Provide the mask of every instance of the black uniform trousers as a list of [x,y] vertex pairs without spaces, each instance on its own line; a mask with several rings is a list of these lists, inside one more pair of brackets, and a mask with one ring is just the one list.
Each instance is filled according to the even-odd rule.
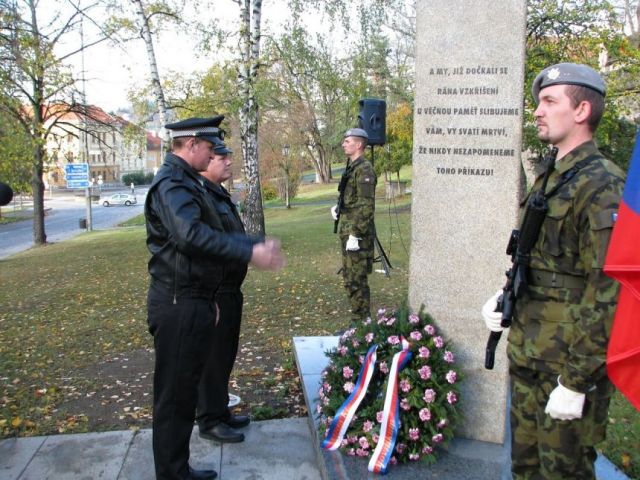
[[215,335],[216,308],[212,298],[193,296],[179,296],[174,304],[174,297],[152,286],[149,290],[147,303],[149,330],[154,337],[155,355],[153,426],[153,449],[157,480],[181,480],[189,478],[189,443],[194,423],[198,393],[198,386],[203,369],[211,353]]
[[200,430],[205,430],[229,419],[231,414],[228,408],[229,394],[228,386],[231,373],[234,365],[238,350],[243,304],[243,295],[239,287],[227,286],[222,285],[217,293],[215,299],[220,311],[220,316],[211,348],[212,352],[206,364],[200,381],[197,411],[197,419]]

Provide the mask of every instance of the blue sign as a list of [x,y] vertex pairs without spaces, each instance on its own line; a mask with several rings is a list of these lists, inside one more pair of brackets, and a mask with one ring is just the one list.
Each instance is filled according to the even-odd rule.
[[71,163],[65,165],[65,172],[67,184],[67,188],[89,188],[89,167],[88,163]]

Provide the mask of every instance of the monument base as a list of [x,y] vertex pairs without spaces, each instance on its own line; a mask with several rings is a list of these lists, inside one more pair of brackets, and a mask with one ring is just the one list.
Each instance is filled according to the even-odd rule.
[[[319,399],[318,394],[322,370],[327,366],[328,360],[324,352],[338,345],[339,336],[323,336],[321,337],[294,337],[294,354],[302,382],[305,399],[309,414],[308,420],[312,435],[318,466],[323,480],[356,480],[376,478],[378,475],[368,472],[368,461],[364,458],[347,456],[338,451],[328,451],[320,448],[321,435],[318,431],[317,403]],[[510,466],[510,447],[507,440],[504,445],[460,438],[454,438],[446,449],[440,449],[437,462],[430,466],[420,462],[390,466],[384,479],[397,480],[410,478],[421,479],[492,479],[507,480],[511,479]],[[627,476],[613,465],[607,458],[599,454],[595,464],[597,480],[629,480]],[[508,424],[505,438],[510,439]]]
[[[321,435],[318,431],[317,404],[319,399],[318,394],[322,370],[328,365],[328,359],[323,352],[337,346],[339,337],[293,337],[294,349],[298,370],[301,376],[306,403],[309,413],[309,424],[314,442],[318,464],[323,480],[355,480],[375,478],[376,474],[368,472],[368,459],[344,455],[338,451],[327,451],[320,447]],[[440,449],[437,462],[433,465],[428,465],[422,462],[410,463],[390,466],[385,478],[390,480],[411,478],[430,479],[470,479],[487,478],[505,480],[511,478],[510,469],[510,453],[508,445],[503,445],[459,438],[455,438],[446,449]]]

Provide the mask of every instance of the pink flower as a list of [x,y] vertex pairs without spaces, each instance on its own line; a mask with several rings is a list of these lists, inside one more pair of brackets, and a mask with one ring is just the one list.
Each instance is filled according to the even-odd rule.
[[395,317],[392,317],[388,319],[386,323],[388,325],[386,326],[391,326],[395,323],[396,319]]
[[358,361],[361,366],[364,362],[365,358],[363,355],[359,355],[358,357]]
[[411,408],[411,407],[407,399],[405,398],[403,398],[400,403],[400,408],[401,408],[406,411],[410,410]]
[[399,386],[402,392],[406,393],[410,391],[411,389],[411,385],[409,381],[405,379],[404,379],[400,381]]
[[370,432],[373,428],[374,425],[372,421],[368,420],[366,420],[363,424],[363,431],[366,433]]
[[447,372],[446,377],[447,381],[451,384],[453,384],[456,382],[457,378],[457,374],[455,371],[451,370]]
[[332,387],[331,386],[329,383],[325,382],[323,384],[324,391],[327,393],[329,393],[330,392]]
[[387,342],[392,345],[396,345],[400,343],[400,340],[398,336],[397,335],[393,335],[389,337],[388,336]]
[[410,338],[416,341],[418,341],[422,339],[422,334],[418,331],[412,331],[410,334]]
[[431,369],[428,365],[424,365],[418,370],[419,376],[420,374],[421,379],[426,380],[430,378],[432,373]]
[[382,362],[379,364],[379,368],[382,373],[387,374],[389,371],[388,367],[386,362]]
[[363,322],[364,325],[370,325],[372,321],[370,317],[367,317]]
[[436,392],[432,389],[427,389],[424,391],[423,400],[427,403],[431,403],[435,401],[436,396]]
[[384,308],[380,308],[379,310],[378,308],[377,314],[378,316],[382,316],[386,313],[386,309]]
[[434,443],[438,443],[443,441],[443,435],[440,433],[437,434],[432,437],[433,444]]
[[366,450],[367,448],[368,450],[369,446],[367,438],[365,436],[361,436],[359,439],[359,443],[362,448]]
[[359,448],[356,451],[356,455],[361,457],[365,457],[368,456],[368,452],[365,449]]
[[374,336],[373,332],[370,332],[365,335],[365,340],[367,343],[371,343],[374,337]]
[[379,440],[379,435],[375,433],[373,434],[372,435],[372,441],[377,444]]
[[395,447],[395,449],[398,454],[402,454],[406,448],[406,444],[398,442]]
[[330,401],[329,397],[325,396],[322,400],[322,404],[326,406],[327,405],[331,402]]
[[435,328],[431,325],[429,324],[424,327],[424,331],[428,334],[432,336],[435,334]]
[[376,413],[376,420],[378,423],[382,423],[384,413],[382,412],[384,411],[380,411]]
[[418,349],[419,355],[417,355],[421,358],[429,358],[430,356],[430,352],[428,348],[424,346],[423,346]]
[[352,382],[346,382],[343,387],[343,388],[347,393],[351,393],[353,390],[355,386]]
[[347,450],[347,455],[351,456],[355,456],[356,454],[356,452],[354,448],[349,448],[351,449]]
[[451,404],[455,404],[457,401],[457,397],[455,393],[451,391],[450,390],[447,394],[447,401]]
[[437,428],[440,429],[444,428],[447,424],[448,423],[446,419],[441,419],[437,424]]
[[439,336],[435,337],[434,338],[434,343],[437,349],[444,347],[444,340]]
[[352,370],[349,366],[345,366],[344,368],[343,366],[343,377],[346,378],[351,378],[353,375],[353,368]]
[[428,446],[423,447],[422,452],[423,454],[427,454],[427,455],[432,453],[433,452],[433,448],[431,446],[427,445]]
[[398,461],[396,457],[394,456],[392,456],[389,461],[390,465],[397,465]]
[[415,453],[411,453],[410,455],[409,453],[409,460],[414,461],[420,460],[418,459],[420,458],[419,454]]
[[410,428],[409,431],[409,436],[410,440],[414,441],[418,440],[420,436],[420,432],[418,428]]
[[348,442],[350,444],[356,444],[358,441],[358,437],[356,436],[347,436]]
[[322,413],[322,406],[319,404],[317,404],[316,409],[318,414]]
[[418,315],[414,314],[410,314],[408,318],[409,323],[412,324],[418,324],[420,321],[420,319]]
[[346,355],[348,351],[347,347],[343,346],[339,346],[338,349],[338,351],[341,356],[345,356]]
[[345,438],[343,438],[341,442],[341,447],[347,447],[349,444],[348,440]]
[[447,350],[444,354],[443,357],[444,361],[448,363],[453,363],[454,361],[454,354],[451,352]]
[[352,344],[354,348],[357,348],[359,346],[359,342],[355,339],[352,339]]
[[431,418],[431,413],[429,409],[427,408],[422,408],[419,412],[419,418],[424,422],[429,421]]

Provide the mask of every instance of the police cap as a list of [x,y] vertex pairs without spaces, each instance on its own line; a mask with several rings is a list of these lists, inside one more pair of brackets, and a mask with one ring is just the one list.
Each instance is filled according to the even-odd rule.
[[538,74],[533,83],[532,91],[535,102],[539,104],[539,94],[541,90],[549,86],[565,84],[566,85],[577,85],[589,88],[605,96],[606,92],[606,87],[603,79],[597,72],[587,65],[571,63],[560,63],[546,68]]
[[368,140],[368,136],[367,132],[363,129],[359,128],[351,128],[345,132],[343,138],[349,137],[351,136],[364,138]]
[[233,153],[223,141],[220,140],[215,144],[214,149],[214,155],[225,156]]
[[216,144],[216,140],[222,140],[224,137],[224,130],[220,129],[219,127],[224,118],[223,114],[218,116],[207,118],[192,118],[164,125],[166,129],[170,130],[171,138],[192,137],[201,138],[210,142]]

